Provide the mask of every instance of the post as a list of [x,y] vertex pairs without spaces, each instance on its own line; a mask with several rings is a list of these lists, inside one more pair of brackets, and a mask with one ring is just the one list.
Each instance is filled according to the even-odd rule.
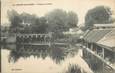
[[91,42],[91,50],[93,50],[93,44]]
[[[102,50],[102,56],[104,60],[104,53],[105,55],[104,49],[103,47]],[[102,64],[103,66],[103,73],[104,71],[104,63]]]
[[104,53],[104,48],[102,48],[102,56],[104,60],[104,55],[105,51]]

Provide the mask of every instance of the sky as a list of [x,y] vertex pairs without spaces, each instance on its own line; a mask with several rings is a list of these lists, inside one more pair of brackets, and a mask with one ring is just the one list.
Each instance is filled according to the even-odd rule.
[[[79,20],[78,25],[80,25],[84,23],[84,18],[88,10],[93,8],[97,6],[101,6],[102,5],[110,7],[113,12],[115,12],[115,0],[1,0],[2,4],[1,13],[1,23],[2,25],[7,24],[9,24],[7,13],[8,10],[12,10],[12,9],[18,12],[19,14],[25,12],[30,14],[34,14],[38,16],[43,16],[47,13],[55,9],[62,9],[67,11],[71,11],[75,12],[78,16]],[[25,5],[19,5],[21,4],[27,4]],[[40,5],[40,4],[44,4],[45,5]],[[32,5],[33,3],[35,5]],[[31,5],[29,5],[30,3]]]

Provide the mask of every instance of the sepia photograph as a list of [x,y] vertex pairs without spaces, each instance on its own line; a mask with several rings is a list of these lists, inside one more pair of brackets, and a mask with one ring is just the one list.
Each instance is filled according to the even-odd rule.
[[0,29],[1,37],[0,35],[1,41],[0,40],[1,51],[1,71],[0,73],[115,73],[115,0],[1,0],[1,22]]

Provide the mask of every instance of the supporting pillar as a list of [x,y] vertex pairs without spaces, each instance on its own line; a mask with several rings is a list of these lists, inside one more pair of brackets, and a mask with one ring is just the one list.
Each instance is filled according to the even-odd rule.
[[[102,56],[104,60],[105,53],[104,48],[102,48]],[[103,62],[103,64],[103,71],[104,73],[104,68],[105,66]]]
[[87,49],[88,47],[89,49],[88,45],[88,41],[86,44]]
[[91,47],[90,47],[92,51],[93,49],[93,44],[91,42]]
[[102,50],[102,56],[104,60],[105,55],[105,51],[103,47]]

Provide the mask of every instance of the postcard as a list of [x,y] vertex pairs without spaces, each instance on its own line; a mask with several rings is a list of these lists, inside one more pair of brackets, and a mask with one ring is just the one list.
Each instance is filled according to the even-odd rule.
[[115,73],[115,0],[1,0],[1,27],[0,25],[1,33],[1,43],[0,41],[1,49],[1,73]]

